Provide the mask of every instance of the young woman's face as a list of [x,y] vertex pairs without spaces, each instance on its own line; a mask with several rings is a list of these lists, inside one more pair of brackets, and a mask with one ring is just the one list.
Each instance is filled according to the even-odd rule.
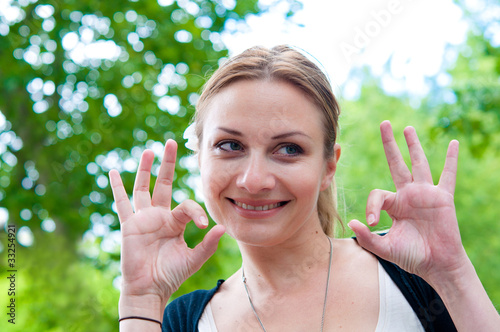
[[290,84],[278,81],[256,80],[243,80],[230,85],[214,96],[206,110],[199,160],[206,205],[211,216],[218,223],[226,226],[227,233],[243,243],[267,246],[274,245],[288,238],[314,233],[321,230],[316,206],[319,192],[329,186],[335,171],[339,148],[330,160],[325,160],[322,112],[297,88]]

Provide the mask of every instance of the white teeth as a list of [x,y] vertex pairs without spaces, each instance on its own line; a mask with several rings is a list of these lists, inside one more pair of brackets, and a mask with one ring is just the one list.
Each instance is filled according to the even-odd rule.
[[254,206],[243,203],[236,201],[234,201],[235,204],[240,207],[244,209],[249,210],[265,211],[279,207],[282,204],[278,203],[268,205],[258,206]]

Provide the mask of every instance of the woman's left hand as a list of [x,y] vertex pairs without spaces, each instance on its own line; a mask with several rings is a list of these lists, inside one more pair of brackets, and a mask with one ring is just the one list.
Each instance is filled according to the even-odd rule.
[[381,210],[385,210],[393,220],[393,224],[389,232],[383,236],[371,233],[368,227],[356,220],[350,221],[349,226],[355,233],[359,244],[376,255],[396,264],[408,272],[419,275],[430,283],[461,268],[468,260],[462,244],[457,221],[454,202],[454,194],[456,178],[458,151],[458,141],[454,140],[450,142],[444,167],[438,184],[434,186],[429,165],[414,128],[408,126],[404,132],[410,155],[412,167],[411,173],[405,163],[394,138],[391,126],[388,121],[384,121],[380,126],[385,153],[396,189],[396,193],[380,190],[373,190],[368,197],[366,211],[367,221],[370,226],[374,226],[378,223]]

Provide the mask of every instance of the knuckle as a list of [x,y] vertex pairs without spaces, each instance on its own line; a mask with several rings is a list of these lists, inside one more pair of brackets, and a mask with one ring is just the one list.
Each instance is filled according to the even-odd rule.
[[158,180],[157,178],[158,184],[163,185],[170,186],[174,183],[173,182],[171,178],[158,178]]
[[383,190],[379,189],[374,189],[370,192],[369,197],[373,197],[380,196],[383,192]]

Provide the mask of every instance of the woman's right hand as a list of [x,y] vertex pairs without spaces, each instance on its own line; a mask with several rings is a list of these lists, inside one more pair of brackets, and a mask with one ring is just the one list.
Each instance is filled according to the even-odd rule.
[[162,310],[170,297],[188,277],[198,270],[215,251],[218,243],[225,230],[223,226],[216,225],[205,236],[202,242],[192,249],[187,246],[183,235],[187,223],[192,219],[199,228],[206,228],[208,224],[207,215],[201,206],[192,200],[186,200],[171,210],[172,185],[174,176],[177,146],[176,141],[168,140],[165,146],[165,151],[156,183],[151,198],[150,191],[150,175],[154,157],[152,150],[144,150],[137,173],[133,193],[134,209],[124,188],[119,172],[113,169],[109,174],[117,211],[121,225],[122,241],[121,255],[122,281],[121,302],[125,298],[133,301],[135,308],[142,303],[157,303]]

